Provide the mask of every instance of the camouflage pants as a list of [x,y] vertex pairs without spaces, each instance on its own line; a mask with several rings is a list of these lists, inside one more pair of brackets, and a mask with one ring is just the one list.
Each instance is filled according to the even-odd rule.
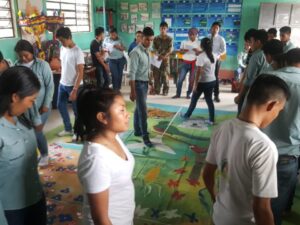
[[156,67],[152,66],[153,75],[154,85],[155,94],[160,94],[161,88],[162,86],[162,94],[167,95],[169,90],[169,82],[168,77],[170,73],[170,71],[169,64],[162,64],[160,68],[159,69]]

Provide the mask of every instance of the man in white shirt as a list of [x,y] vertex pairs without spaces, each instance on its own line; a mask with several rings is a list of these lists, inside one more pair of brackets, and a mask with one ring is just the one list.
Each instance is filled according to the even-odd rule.
[[[224,122],[215,132],[212,138],[206,159],[206,163],[203,174],[204,181],[214,203],[213,210],[213,221],[215,225],[274,225],[274,221],[270,201],[278,195],[277,186],[277,177],[276,166],[278,158],[278,153],[275,144],[260,129],[269,125],[278,115],[283,108],[290,95],[289,89],[287,85],[282,79],[272,75],[267,75],[261,74],[255,81],[250,89],[247,99],[247,104],[239,116],[240,117]],[[215,194],[215,173],[217,169],[221,172],[218,178],[219,190]]]
[[219,33],[221,26],[221,24],[217,21],[213,23],[211,27],[211,33],[209,36],[211,39],[213,43],[213,52],[217,57],[216,65],[215,69],[216,83],[214,90],[214,101],[216,102],[220,102],[219,93],[219,71],[221,64],[220,56],[226,54],[226,44],[225,40],[221,35],[220,37]]
[[186,98],[190,98],[190,95],[192,91],[194,81],[196,65],[196,58],[197,56],[200,52],[200,43],[197,37],[198,37],[198,30],[195,28],[191,28],[188,33],[189,37],[189,39],[181,42],[180,51],[183,55],[183,63],[180,72],[176,87],[177,87],[176,94],[176,95],[172,97],[173,99],[178,98],[180,98],[182,89],[183,82],[188,72],[190,73],[189,78],[189,86],[187,92]]
[[296,46],[292,43],[290,39],[291,33],[291,27],[287,26],[283,26],[285,27],[281,27],[279,31],[280,31],[280,39],[281,41],[284,45],[284,50],[283,48],[284,53],[286,53],[290,50],[294,48],[296,48]]
[[71,101],[74,114],[76,119],[77,115],[77,109],[76,105],[77,91],[81,83],[83,78],[84,60],[84,56],[82,50],[73,42],[72,37],[71,30],[67,27],[62,27],[57,30],[56,38],[61,42],[62,46],[60,50],[61,70],[61,78],[58,90],[58,100],[57,104],[58,108],[63,120],[64,126],[64,130],[58,133],[58,136],[65,136],[73,134],[69,115],[67,107],[68,101]]

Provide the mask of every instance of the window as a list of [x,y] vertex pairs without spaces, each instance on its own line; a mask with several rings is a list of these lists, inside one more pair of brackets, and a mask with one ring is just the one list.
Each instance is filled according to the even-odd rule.
[[10,0],[0,0],[0,38],[11,38],[15,36],[14,32],[13,19]]
[[50,16],[57,15],[57,12],[61,11],[63,14],[65,20],[64,22],[65,26],[69,27],[70,28],[72,32],[89,32],[90,30],[90,11],[89,0],[47,0],[46,3],[47,12],[47,16]]

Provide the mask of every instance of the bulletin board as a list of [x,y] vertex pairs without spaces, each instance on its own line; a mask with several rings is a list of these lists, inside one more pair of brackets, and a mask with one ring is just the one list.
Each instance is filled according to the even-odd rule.
[[217,21],[221,23],[222,26],[219,34],[225,38],[227,47],[227,55],[236,56],[238,52],[238,43],[239,37],[242,6],[242,0],[163,0],[161,3],[161,12],[162,20],[167,22],[170,28],[168,34],[174,39],[174,49],[179,49],[181,41],[188,39],[188,29],[195,26],[199,31],[199,40],[207,36],[210,32],[210,28],[213,22]]

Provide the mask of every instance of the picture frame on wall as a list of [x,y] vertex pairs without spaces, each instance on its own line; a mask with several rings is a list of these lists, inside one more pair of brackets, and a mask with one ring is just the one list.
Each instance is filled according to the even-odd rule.
[[121,26],[121,32],[128,32],[128,27],[127,23],[122,23]]
[[151,8],[152,14],[152,18],[155,19],[160,19],[161,17],[161,3],[157,2],[153,2],[152,5],[152,10]]
[[136,31],[143,31],[144,27],[144,25],[142,24],[136,24]]
[[134,24],[130,24],[132,25],[128,25],[128,33],[135,33],[135,31],[136,25]]
[[129,14],[127,13],[121,13],[120,16],[121,20],[124,21],[129,19]]
[[127,2],[121,2],[120,5],[120,9],[123,11],[128,11],[129,7],[129,3]]
[[138,15],[136,14],[131,14],[131,24],[136,24],[138,20]]
[[142,13],[140,14],[141,18],[141,21],[149,21],[149,13]]
[[154,23],[152,22],[147,22],[146,24],[145,22],[145,27],[149,27],[153,29],[154,29]]
[[146,3],[138,3],[139,11],[143,12],[147,12],[148,10],[148,4]]
[[130,12],[133,13],[137,13],[138,11],[138,4],[130,4]]

